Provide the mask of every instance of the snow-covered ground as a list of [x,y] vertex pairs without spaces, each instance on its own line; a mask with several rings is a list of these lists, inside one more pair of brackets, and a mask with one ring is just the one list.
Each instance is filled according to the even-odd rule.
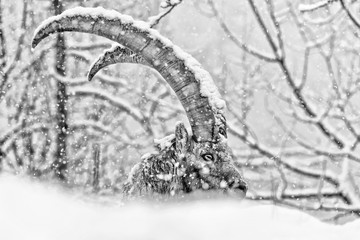
[[142,239],[146,240],[197,239],[267,239],[285,240],[300,239],[324,239],[328,240],[341,238],[346,240],[359,239],[360,229],[360,221],[350,223],[343,226],[336,226],[325,224],[306,214],[297,211],[275,206],[265,205],[257,205],[231,200],[210,200],[167,203],[128,203],[122,206],[114,204],[101,204],[96,201],[88,201],[83,198],[69,193],[65,193],[56,188],[16,177],[5,175],[0,175],[0,240],[7,240],[13,239],[22,240],[41,239],[48,240],[56,239],[67,240],[89,240]]

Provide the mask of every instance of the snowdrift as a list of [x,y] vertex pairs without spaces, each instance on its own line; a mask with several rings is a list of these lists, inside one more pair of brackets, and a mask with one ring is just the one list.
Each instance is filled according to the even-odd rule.
[[298,239],[318,239],[336,240],[340,237],[347,240],[359,239],[360,229],[360,221],[350,223],[343,226],[336,226],[325,224],[312,217],[298,211],[269,205],[249,205],[249,203],[232,200],[222,200],[190,201],[183,203],[134,203],[122,205],[118,204],[102,204],[97,201],[89,201],[73,194],[65,193],[56,188],[14,176],[0,175],[0,240],[7,240],[32,240],[58,240],[87,240],[144,239],[148,240],[197,239],[267,239],[285,240]]

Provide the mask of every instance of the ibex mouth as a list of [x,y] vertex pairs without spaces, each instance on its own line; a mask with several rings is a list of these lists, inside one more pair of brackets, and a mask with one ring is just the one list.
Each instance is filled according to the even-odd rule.
[[234,189],[239,190],[245,193],[245,195],[248,189],[247,184],[245,183],[237,183],[236,185],[231,188]]
[[247,183],[241,180],[240,181],[236,180],[234,181],[228,182],[228,188],[229,186],[228,190],[243,194],[245,196],[248,189],[247,184]]

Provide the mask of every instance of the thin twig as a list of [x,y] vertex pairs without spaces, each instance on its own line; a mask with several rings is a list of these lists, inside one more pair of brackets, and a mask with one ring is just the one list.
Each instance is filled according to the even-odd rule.
[[274,57],[268,56],[240,41],[231,31],[220,15],[220,14],[216,8],[212,0],[208,0],[208,2],[212,9],[215,16],[221,27],[231,41],[237,45],[240,48],[250,54],[262,60],[269,62],[276,62],[276,60]]
[[276,34],[278,41],[279,48],[278,46],[278,48],[280,51],[281,52],[277,51],[277,52],[280,58],[284,59],[285,57],[285,52],[283,39],[282,35],[282,31],[279,23],[275,15],[275,11],[274,7],[273,2],[272,0],[266,0],[270,17],[274,26],[276,30]]
[[161,20],[162,19],[166,16],[178,5],[182,2],[182,0],[178,0],[177,2],[172,3],[168,2],[166,7],[167,9],[163,12],[155,16],[150,17],[148,21],[150,26],[150,28],[154,28]]
[[350,19],[357,28],[360,29],[360,24],[359,20],[355,18],[355,17],[348,8],[345,3],[344,0],[340,0],[340,2],[342,6],[342,8],[343,8]]

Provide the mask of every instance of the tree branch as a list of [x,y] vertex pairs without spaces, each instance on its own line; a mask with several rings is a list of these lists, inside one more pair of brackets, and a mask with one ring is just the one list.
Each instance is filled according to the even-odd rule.
[[237,45],[240,48],[250,54],[262,60],[269,62],[276,62],[276,59],[272,57],[262,53],[261,52],[250,47],[246,44],[242,42],[236,37],[235,36],[228,27],[220,15],[213,2],[213,0],[208,0],[209,5],[210,5],[215,16],[221,27],[231,41]]
[[351,12],[346,5],[344,1],[345,0],[340,0],[340,1],[342,8],[343,8],[350,19],[357,28],[360,29],[360,23],[358,19],[356,19],[356,18]]
[[[302,93],[300,88],[296,86],[295,82],[292,77],[283,57],[279,55],[279,51],[266,26],[257,8],[252,0],[248,0],[248,1],[255,16],[257,21],[259,24],[269,43],[272,50],[276,57],[276,61],[279,65],[293,93],[298,101],[300,106],[305,112],[309,117],[314,118],[317,116],[313,109],[309,106]],[[329,130],[329,128],[322,122],[317,122],[316,125],[321,132],[329,139],[339,148],[341,149],[345,147],[343,140],[342,140]]]
[[148,22],[150,26],[150,28],[154,28],[160,21],[160,20],[166,16],[178,5],[183,1],[181,0],[177,0],[179,1],[172,1],[174,2],[168,1],[164,4],[167,4],[161,7],[164,8],[168,8],[163,12],[155,16],[149,17]]

